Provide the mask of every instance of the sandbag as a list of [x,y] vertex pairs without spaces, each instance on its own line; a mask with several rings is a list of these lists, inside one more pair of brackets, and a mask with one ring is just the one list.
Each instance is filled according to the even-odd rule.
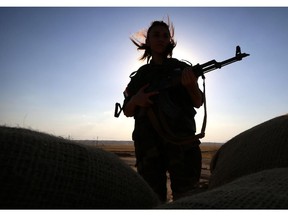
[[227,184],[202,193],[183,198],[168,204],[158,206],[159,209],[288,209],[288,168],[275,168],[275,169],[260,171],[260,172],[245,176]]
[[245,131],[231,139],[220,148],[212,160],[210,170],[211,168],[211,176],[209,184],[210,189],[223,185],[236,179],[242,176],[248,175],[262,170],[283,167],[288,167],[288,115],[282,115],[262,123]]
[[134,171],[114,154],[95,148],[88,148],[69,140],[30,130],[18,128],[0,127],[0,208],[3,209],[133,209],[142,209],[155,207],[159,202],[155,194],[145,181]]

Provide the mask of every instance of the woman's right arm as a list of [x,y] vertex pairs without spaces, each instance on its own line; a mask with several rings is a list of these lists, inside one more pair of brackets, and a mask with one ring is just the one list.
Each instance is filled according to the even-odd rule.
[[146,93],[145,90],[149,85],[150,84],[147,84],[144,86],[128,101],[123,110],[125,116],[130,117],[134,116],[135,114],[136,109],[138,106],[141,107],[148,107],[152,105],[154,101],[150,100],[151,95],[152,96],[158,94],[158,92],[157,91]]

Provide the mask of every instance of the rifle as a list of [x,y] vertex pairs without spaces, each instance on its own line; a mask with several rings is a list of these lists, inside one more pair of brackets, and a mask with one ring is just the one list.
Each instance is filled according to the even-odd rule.
[[217,62],[216,60],[212,60],[205,63],[201,65],[197,64],[198,65],[193,66],[193,70],[196,76],[201,76],[213,70],[222,68],[222,67],[227,65],[241,60],[246,57],[250,55],[251,54],[241,53],[241,49],[240,46],[237,46],[236,48],[236,52],[234,57],[228,59],[221,62]]
[[[251,54],[241,53],[241,49],[240,46],[236,46],[236,52],[234,57],[228,59],[221,62],[217,62],[216,60],[212,60],[200,65],[201,64],[197,64],[193,66],[192,67],[194,73],[197,77],[202,76],[202,78],[204,78],[204,74],[214,70],[216,69],[220,69],[225,66],[232,63],[239,61]],[[175,76],[171,77],[170,77],[159,84],[156,88],[153,86],[147,88],[148,92],[151,91],[158,91],[166,89],[171,87],[179,83],[180,82],[181,74],[181,70],[179,73],[175,73]],[[120,103],[115,103],[115,108],[114,117],[119,117],[123,109],[123,108]]]

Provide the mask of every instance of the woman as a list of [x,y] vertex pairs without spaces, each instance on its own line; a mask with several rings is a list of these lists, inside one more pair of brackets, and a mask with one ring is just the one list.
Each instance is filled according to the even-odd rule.
[[[195,135],[196,129],[194,117],[196,113],[194,108],[198,108],[202,105],[203,101],[202,93],[197,83],[198,79],[194,74],[191,66],[172,57],[172,52],[176,44],[173,38],[174,34],[174,30],[173,26],[162,21],[153,21],[147,32],[145,43],[142,43],[131,37],[132,42],[138,47],[138,50],[145,50],[141,60],[147,59],[147,64],[141,66],[131,79],[124,93],[125,97],[123,108],[124,114],[128,117],[135,117],[135,127],[133,133],[133,137],[135,149],[137,171],[148,183],[158,195],[161,201],[165,202],[167,198],[167,178],[166,173],[168,172],[170,176],[172,193],[174,200],[182,196],[189,191],[194,189],[199,181],[201,170],[201,152],[199,147],[200,141],[197,139],[190,139]],[[179,81],[174,84],[178,77]]]

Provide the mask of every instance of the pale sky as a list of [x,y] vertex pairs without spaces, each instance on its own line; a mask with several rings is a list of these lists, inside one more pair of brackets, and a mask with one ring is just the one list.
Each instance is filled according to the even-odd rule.
[[[131,34],[148,27],[153,20],[165,20],[168,14],[175,27],[175,38],[177,42],[173,57],[187,60],[194,64],[201,64],[213,59],[221,61],[234,56],[236,46],[240,45],[242,51],[251,55],[243,60],[206,74],[206,93],[208,108],[208,117],[206,135],[202,142],[225,142],[242,132],[262,122],[287,113],[288,101],[288,73],[287,69],[288,51],[287,41],[288,35],[288,7],[133,7],[69,7],[49,8],[30,7],[14,8],[0,7],[0,125],[15,126],[30,128],[55,135],[73,139],[130,140],[134,125],[134,119],[125,117],[122,113],[118,119],[114,117],[114,103],[123,101],[123,92],[129,81],[129,75],[146,62],[137,61],[141,54],[128,38]],[[203,106],[197,112],[197,128],[199,133],[203,117]],[[200,79],[198,85],[203,86]]]

